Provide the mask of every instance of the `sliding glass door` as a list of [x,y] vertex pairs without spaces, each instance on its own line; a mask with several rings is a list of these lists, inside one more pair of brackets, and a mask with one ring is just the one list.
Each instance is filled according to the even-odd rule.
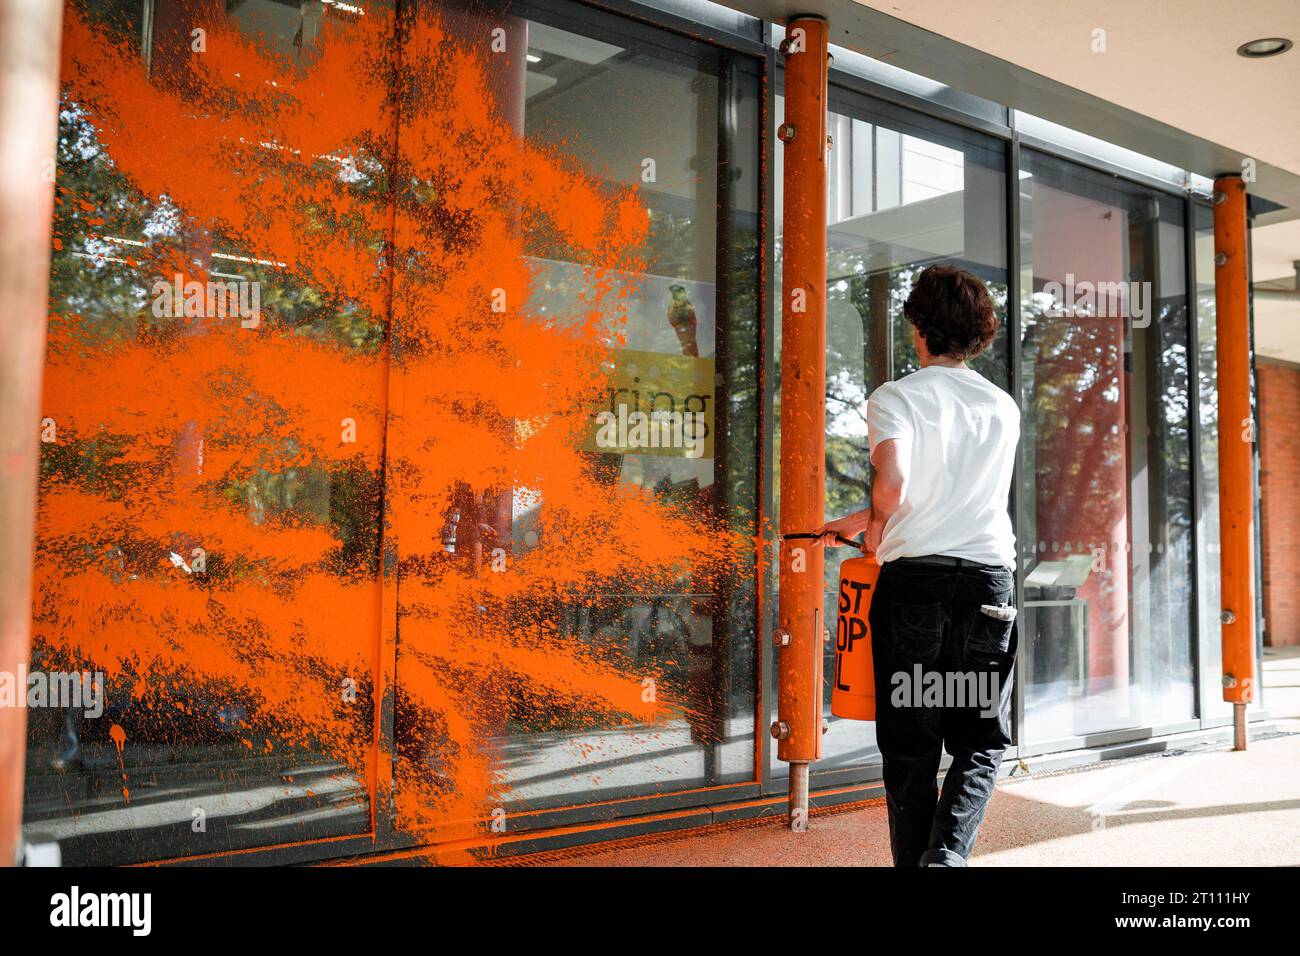
[[1021,399],[1023,422],[1019,541],[1024,570],[1023,667],[1026,712],[1021,742],[1064,740],[1110,731],[1163,724],[1195,717],[1192,646],[1193,622],[1192,525],[1190,416],[1195,386],[1190,380],[1184,201],[1026,149],[1021,162]]
[[30,839],[57,839],[67,863],[110,863],[205,854],[370,832],[377,765],[375,691],[380,658],[382,445],[385,416],[385,307],[380,249],[387,221],[387,69],[394,22],[384,2],[370,3],[364,19],[316,4],[121,1],[67,4],[65,24],[36,564],[32,676],[43,683],[83,674],[95,693],[75,701],[50,696],[37,702],[29,719],[24,829]]
[[[918,368],[909,324],[901,312],[916,275],[933,262],[951,263],[971,271],[988,282],[1001,326],[993,346],[972,365],[1000,387],[1010,390],[1009,338],[1005,329],[1008,281],[1005,204],[1007,149],[1002,141],[833,88],[828,126],[833,145],[829,154],[827,236],[827,470],[825,512],[829,518],[867,507],[871,498],[865,400],[876,387]],[[824,666],[824,711],[828,726],[818,772],[850,769],[878,762],[873,723],[836,719],[830,712],[835,645],[826,643]],[[840,562],[855,555],[848,549],[829,549],[825,561],[825,620],[836,620]],[[773,775],[784,776],[789,768],[773,758]],[[781,208],[778,176],[777,239],[779,257]],[[784,152],[777,142],[778,169]]]
[[[484,115],[468,121],[507,134],[503,145],[484,150],[470,137],[464,157],[448,156],[445,80],[436,57],[406,62],[412,95],[401,137],[402,160],[422,173],[398,198],[398,227],[413,266],[395,277],[395,323],[414,354],[446,356],[427,371],[418,360],[401,369],[410,406],[403,445],[413,482],[395,495],[444,502],[436,552],[415,540],[400,586],[395,772],[400,826],[440,831],[496,819],[512,830],[525,813],[755,781],[755,589],[759,383],[758,73],[752,62],[603,15],[520,6],[463,10],[422,2],[410,27],[418,50],[439,43],[465,66],[464,83],[485,91]],[[501,310],[464,300],[457,290],[501,290]],[[486,168],[499,191],[476,199],[476,188]],[[449,210],[467,225],[448,247]]]

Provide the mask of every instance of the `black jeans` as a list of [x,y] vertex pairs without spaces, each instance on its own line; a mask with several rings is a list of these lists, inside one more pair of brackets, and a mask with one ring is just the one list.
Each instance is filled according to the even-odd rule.
[[[883,566],[869,615],[875,671],[877,704],[877,741],[882,757],[892,850],[895,866],[942,865],[965,867],[993,790],[1005,749],[1010,743],[1010,706],[1017,631],[1014,621],[1004,621],[980,612],[981,605],[1014,605],[1014,580],[1011,569],[981,565],[953,566],[925,563],[923,558],[890,561]],[[943,747],[952,758],[939,795],[936,779]]]

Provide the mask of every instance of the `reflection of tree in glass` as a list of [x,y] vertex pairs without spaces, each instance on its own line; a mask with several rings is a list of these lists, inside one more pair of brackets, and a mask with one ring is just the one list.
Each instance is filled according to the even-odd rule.
[[[930,262],[867,272],[867,258],[858,252],[841,250],[831,257],[831,277],[828,281],[827,356],[827,441],[826,514],[837,516],[869,506],[870,498],[869,446],[867,432],[867,400],[871,392],[889,379],[899,379],[919,368],[910,325],[902,311],[917,276]],[[1009,384],[1005,324],[1007,287],[1004,282],[988,284],[1000,322],[998,336],[991,348],[973,361],[971,366],[1004,388]],[[834,588],[838,579],[838,564],[849,552],[829,552],[826,564],[827,587]]]

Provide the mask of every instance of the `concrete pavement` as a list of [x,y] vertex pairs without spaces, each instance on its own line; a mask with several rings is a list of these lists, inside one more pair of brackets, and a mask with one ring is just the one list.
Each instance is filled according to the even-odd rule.
[[[1095,866],[1118,865],[1183,866],[1226,865],[1255,866],[1300,866],[1300,648],[1265,651],[1264,697],[1274,731],[1253,740],[1245,753],[1234,753],[1224,745],[1210,745],[1184,752],[1119,761],[1092,769],[1008,778],[1001,783],[989,808],[971,866]],[[577,866],[784,866],[823,865],[886,866],[890,863],[885,809],[882,800],[848,811],[814,816],[806,833],[791,833],[779,821],[672,836],[658,843],[591,853],[547,864]]]

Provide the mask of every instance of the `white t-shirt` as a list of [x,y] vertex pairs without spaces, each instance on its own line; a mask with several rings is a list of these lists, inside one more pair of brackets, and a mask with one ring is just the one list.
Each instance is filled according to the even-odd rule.
[[1020,411],[1014,399],[972,369],[929,366],[875,389],[868,400],[868,438],[872,454],[882,440],[898,439],[901,462],[909,466],[902,504],[885,526],[876,557],[883,563],[897,558],[947,555],[993,565],[1015,566],[1015,538],[1008,510],[1009,493],[1020,430]]

